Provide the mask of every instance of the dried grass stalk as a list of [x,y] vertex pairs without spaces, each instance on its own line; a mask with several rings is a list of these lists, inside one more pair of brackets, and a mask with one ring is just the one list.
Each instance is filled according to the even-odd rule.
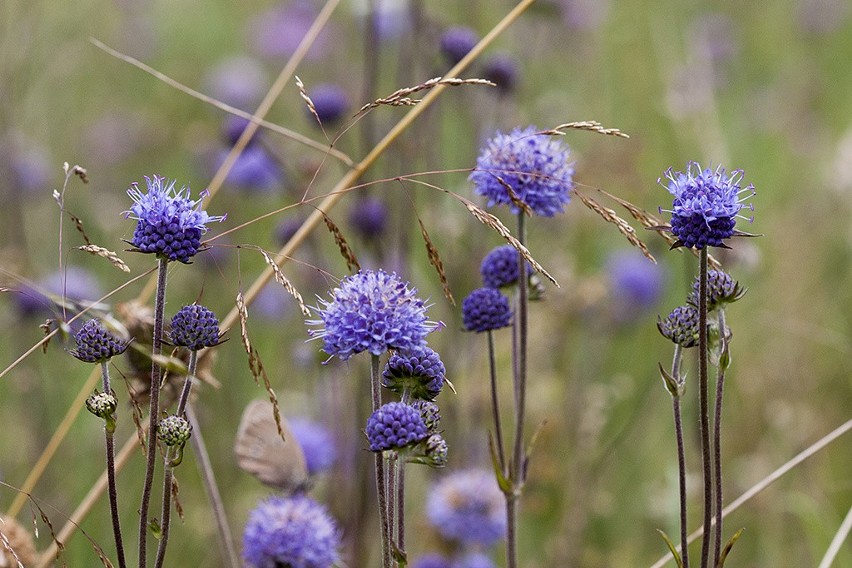
[[303,83],[299,77],[295,75],[295,80],[301,97],[305,102],[309,111],[314,117],[319,125],[322,126],[322,122],[316,110],[316,108],[312,100],[308,95],[306,91]]
[[636,236],[635,229],[625,220],[618,216],[614,210],[600,204],[593,199],[574,189],[573,192],[581,201],[584,205],[596,213],[607,222],[615,225],[618,231],[634,246],[640,249],[645,257],[656,264],[656,260],[650,252],[644,242]]
[[[322,212],[324,221],[328,229],[332,234],[340,252],[347,264],[347,269],[352,271],[353,267],[358,270],[361,268],[352,248],[350,246],[343,235],[342,231],[338,227],[325,212]],[[309,313],[304,314],[309,316]]]
[[466,85],[475,85],[496,86],[496,84],[490,81],[476,78],[466,79],[435,77],[415,86],[399,89],[386,97],[380,98],[361,107],[354,117],[357,118],[369,111],[380,106],[412,106],[420,102],[419,100],[410,98],[409,95],[418,92],[431,89],[439,85],[455,86]]
[[516,239],[497,217],[485,211],[471,202],[465,200],[464,203],[469,212],[479,221],[494,230],[499,234],[525,258],[534,269],[545,277],[558,287],[559,285],[555,278],[540,265],[532,256],[528,249]]
[[427,250],[428,258],[430,263],[437,271],[442,287],[444,295],[453,306],[457,305],[449,287],[448,281],[444,267],[438,251],[434,245],[422,221],[418,218],[422,236]]
[[280,267],[270,256],[267,252],[260,250],[265,260],[272,270],[276,281],[283,286],[286,291],[298,302],[302,314],[307,317],[311,315],[303,300],[303,297],[294,286],[284,275]]
[[105,258],[110,261],[112,265],[126,273],[130,273],[130,268],[123,260],[119,258],[116,252],[108,250],[106,248],[91,244],[76,247],[80,250],[101,257]]
[[86,233],[83,228],[83,224],[82,220],[75,215],[69,212],[68,214],[74,223],[76,229],[82,236],[87,245],[93,245],[90,239]]
[[576,121],[559,125],[549,130],[543,131],[542,134],[553,135],[565,135],[564,131],[570,129],[590,131],[605,135],[614,136],[624,138],[629,138],[629,135],[616,128],[606,128],[596,121]]
[[532,216],[533,212],[529,205],[518,196],[510,184],[509,184],[501,177],[495,174],[492,174],[496,179],[506,190],[510,200],[514,206],[521,210],[526,216]]

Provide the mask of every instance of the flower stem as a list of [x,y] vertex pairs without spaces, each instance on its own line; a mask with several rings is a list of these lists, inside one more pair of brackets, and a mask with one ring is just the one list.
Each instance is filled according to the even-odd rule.
[[[507,526],[507,568],[517,568],[517,521],[518,505],[525,481],[526,459],[524,447],[524,433],[527,363],[528,321],[528,292],[527,263],[525,258],[518,254],[518,287],[515,329],[516,340],[513,360],[515,361],[514,370],[515,429],[512,462],[509,471],[511,490],[506,496]],[[524,244],[526,239],[526,226],[524,212],[518,212],[518,239],[519,243]]]
[[157,362],[157,356],[161,354],[164,319],[164,310],[168,259],[158,258],[158,275],[154,316],[154,326],[152,342],[152,369],[151,373],[148,441],[146,449],[146,471],[143,488],[141,504],[139,510],[140,517],[139,540],[139,568],[145,568],[147,564],[146,559],[147,534],[148,530],[148,514],[156,460],[156,436],[159,414],[159,394],[162,371],[160,366]]
[[[158,547],[155,568],[162,568],[169,537],[173,472],[172,462],[175,457],[176,452],[174,447],[170,447],[165,458],[161,518],[161,536]],[[191,350],[188,365],[188,371],[180,397],[176,414],[178,416],[183,416],[191,389],[192,381],[197,371],[197,350]]]
[[499,464],[501,470],[504,476],[507,474],[506,469],[506,464],[499,406],[497,385],[495,349],[492,329],[487,331],[491,393],[492,411],[494,420],[495,434]]
[[398,455],[395,461],[396,473],[396,477],[397,521],[397,547],[402,558],[405,558],[405,519],[404,515],[405,507],[404,501],[405,489],[405,460]]
[[[672,396],[678,459],[679,482],[680,526],[681,548],[681,558],[684,568],[689,568],[688,549],[687,523],[686,470],[681,409],[681,395],[677,394]],[[681,344],[676,344],[673,359],[671,376],[680,385],[684,384],[680,374],[680,367],[682,359],[682,348]]]
[[720,308],[718,312],[718,328],[720,339],[720,362],[717,370],[713,432],[714,464],[714,475],[716,518],[714,541],[714,566],[718,565],[721,552],[723,533],[722,529],[723,521],[722,511],[723,507],[721,445],[722,404],[725,375],[727,366],[728,344],[727,330],[724,309]]
[[227,561],[228,568],[240,568],[241,565],[239,559],[225,512],[221,497],[204,440],[202,436],[197,417],[193,408],[192,404],[187,404],[185,413],[192,430],[192,435],[189,440],[197,459],[197,465],[201,474],[203,483],[213,510],[219,536],[220,545],[223,549],[223,556]]
[[[375,472],[381,530],[382,554],[382,568],[391,568],[390,547],[390,527],[388,514],[387,490],[384,459],[382,452],[374,452]],[[381,405],[379,356],[371,355],[371,384],[372,406],[373,412],[377,411]]]
[[[108,482],[108,492],[110,504],[110,510],[119,568],[125,568],[126,564],[117,500],[116,477],[114,447],[114,416],[113,421],[109,423],[105,422],[105,437],[106,463]],[[103,384],[104,393],[111,394],[111,389],[108,365],[108,361],[102,361],[101,365]]]
[[712,517],[713,499],[711,455],[708,408],[708,372],[707,301],[708,271],[708,254],[706,246],[700,250],[699,261],[699,347],[698,360],[699,378],[699,413],[703,471],[704,505],[704,515],[703,524],[704,536],[702,545],[701,568],[707,568],[709,559],[709,549],[712,526]]

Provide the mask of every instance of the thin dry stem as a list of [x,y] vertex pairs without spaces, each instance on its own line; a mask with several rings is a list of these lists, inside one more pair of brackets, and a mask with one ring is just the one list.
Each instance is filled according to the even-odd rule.
[[617,128],[606,128],[596,121],[576,121],[559,125],[549,130],[543,131],[542,134],[555,135],[565,135],[564,130],[574,129],[579,130],[589,131],[605,135],[614,136],[624,138],[631,137]]
[[445,270],[437,248],[434,245],[421,219],[418,218],[422,236],[426,247],[428,258],[430,263],[435,269],[439,277],[444,295],[452,305],[456,305],[454,298],[451,292]]
[[621,234],[634,246],[640,249],[643,255],[652,262],[656,264],[656,260],[650,252],[644,242],[636,236],[635,229],[626,221],[617,215],[613,209],[604,206],[579,191],[575,188],[573,192],[581,201],[585,206],[596,213],[605,221],[614,225]]
[[[340,252],[347,264],[347,269],[351,271],[354,268],[360,271],[360,264],[355,255],[354,251],[348,243],[340,229],[327,214],[323,213],[323,219],[326,226],[332,234]],[[309,315],[307,312],[305,315]]]
[[306,317],[310,317],[310,312],[305,304],[302,296],[295,287],[284,275],[281,269],[271,257],[268,253],[261,249],[259,249],[266,262],[271,268],[273,272],[275,280],[296,300],[299,305],[301,313]]
[[409,95],[419,92],[432,89],[440,85],[445,86],[477,85],[492,86],[497,86],[493,82],[478,78],[462,79],[451,77],[436,77],[414,86],[399,89],[387,96],[363,105],[354,116],[352,120],[356,120],[371,110],[381,106],[413,106],[422,102],[422,100],[416,99],[411,99]]

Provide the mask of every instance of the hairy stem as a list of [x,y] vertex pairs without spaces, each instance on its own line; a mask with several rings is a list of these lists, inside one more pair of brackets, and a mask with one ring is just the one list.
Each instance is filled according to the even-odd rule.
[[218,531],[220,545],[228,568],[240,568],[240,562],[230,529],[219,489],[217,484],[208,452],[200,428],[199,423],[192,404],[187,404],[185,412],[188,421],[192,429],[192,435],[189,440],[197,460],[197,466],[201,475],[203,484],[212,508]]
[[[161,516],[161,538],[158,546],[155,567],[162,568],[166,549],[169,540],[173,468],[172,464],[178,450],[170,446],[164,461],[164,475]],[[176,413],[177,416],[182,416],[186,408],[193,379],[196,375],[198,354],[196,350],[191,350],[188,365],[188,371],[180,397]]]
[[504,476],[507,474],[500,414],[497,385],[496,370],[496,362],[494,341],[492,329],[487,331],[490,378],[491,394],[492,412],[494,420],[495,434],[499,464],[501,470]]
[[[686,470],[681,409],[681,394],[672,396],[678,460],[679,484],[680,526],[681,548],[681,559],[683,563],[683,568],[689,568],[687,532],[688,528],[686,488]],[[684,384],[679,371],[682,359],[682,348],[681,344],[676,344],[673,359],[671,377],[680,385]]]
[[[391,568],[390,547],[390,527],[388,513],[387,490],[384,458],[381,452],[375,452],[375,472],[381,530],[383,568]],[[381,405],[379,356],[371,355],[371,383],[372,409],[374,413]]]
[[[114,443],[115,415],[113,418],[105,423],[106,470],[108,481],[108,491],[115,544],[119,568],[126,568],[126,563],[117,500],[116,477]],[[101,366],[104,393],[112,394],[108,366],[108,361],[102,361]]]
[[708,368],[707,305],[708,253],[706,247],[701,249],[699,259],[699,351],[698,355],[699,383],[699,414],[703,470],[704,516],[703,524],[704,536],[702,545],[701,568],[707,568],[709,559],[709,549],[712,526],[713,490],[711,480],[712,476],[708,407]]
[[139,539],[139,568],[145,568],[147,564],[146,559],[147,534],[148,530],[148,513],[150,502],[156,458],[156,436],[159,414],[159,394],[162,371],[156,356],[161,355],[164,318],[164,309],[168,260],[161,257],[158,261],[158,275],[155,304],[153,337],[152,342],[152,365],[150,391],[149,421],[146,451],[146,471],[139,511],[140,516]]
[[717,566],[721,554],[723,531],[723,519],[722,515],[723,505],[721,448],[721,431],[723,394],[725,375],[727,365],[728,345],[727,330],[724,309],[720,308],[718,312],[718,321],[720,348],[720,360],[717,372],[713,432],[714,466],[714,476],[716,519],[714,542],[714,561],[713,566]]

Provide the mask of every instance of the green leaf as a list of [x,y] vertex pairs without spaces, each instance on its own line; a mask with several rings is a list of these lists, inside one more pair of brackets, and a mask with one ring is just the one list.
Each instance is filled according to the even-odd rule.
[[510,495],[512,491],[512,485],[511,480],[504,475],[501,464],[499,462],[498,454],[494,438],[489,431],[489,446],[493,468],[498,485],[502,492],[506,495]]
[[682,394],[683,386],[663,368],[662,364],[658,363],[659,370],[666,389],[673,398],[679,398]]
[[683,562],[680,555],[677,550],[677,548],[665,532],[659,529],[656,529],[665,542],[667,546],[672,554],[677,564],[678,568],[684,568]]
[[723,568],[726,559],[736,541],[737,541],[745,530],[745,528],[741,528],[733,535],[724,548],[721,553],[718,564],[717,563],[717,568]]

